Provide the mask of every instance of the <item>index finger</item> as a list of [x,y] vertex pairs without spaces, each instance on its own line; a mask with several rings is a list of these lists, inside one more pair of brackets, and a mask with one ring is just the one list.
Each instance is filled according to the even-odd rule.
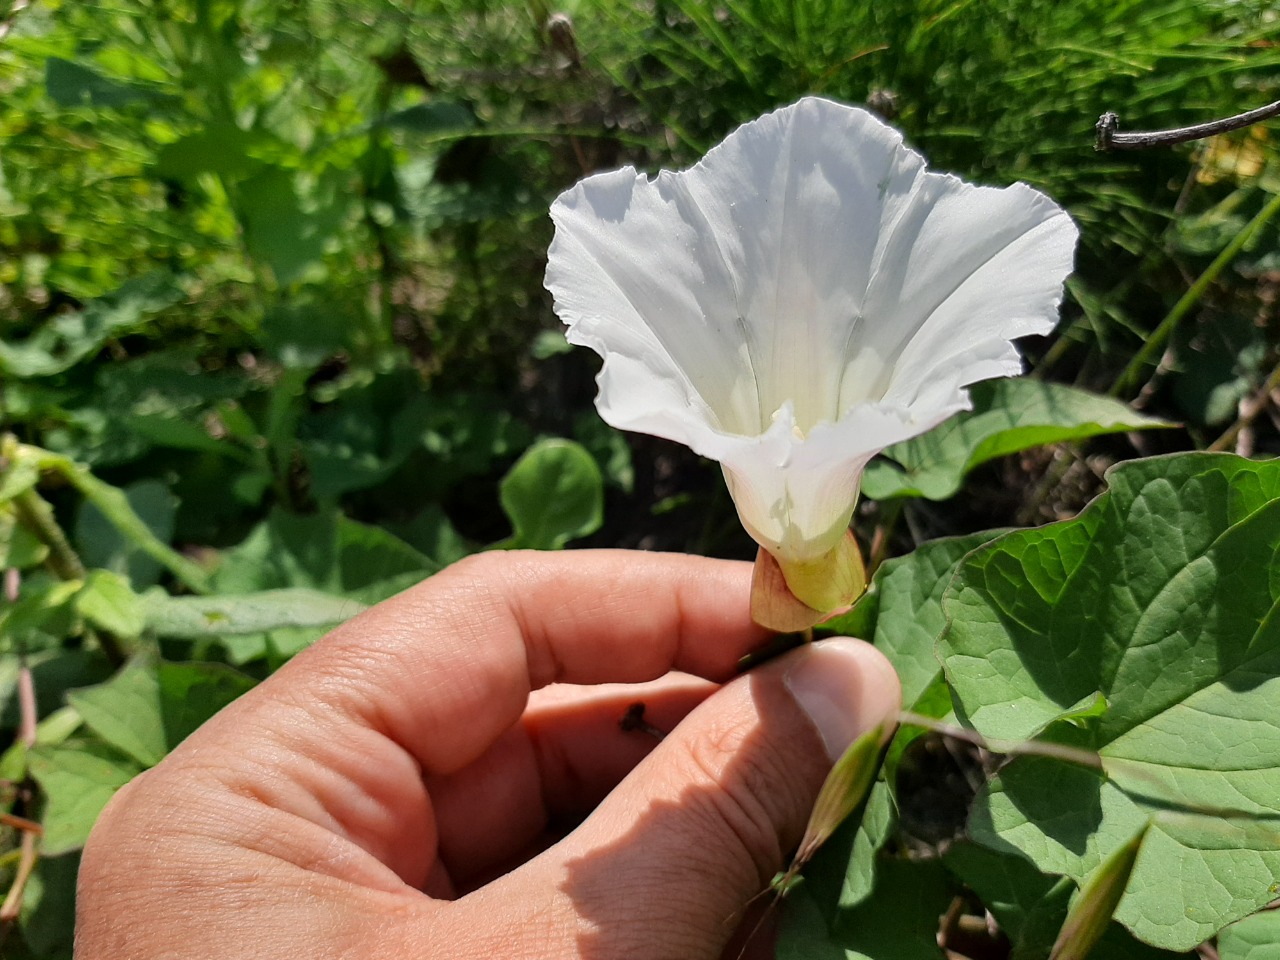
[[730,676],[738,659],[769,636],[751,621],[749,611],[751,564],[671,554],[603,550],[556,553],[515,552],[482,554],[463,561],[353,619],[293,661],[267,683],[289,683],[295,694],[304,689],[360,724],[378,730],[410,752],[426,773],[448,774],[473,761],[520,717],[530,691],[551,683],[637,682],[654,679],[674,669],[716,680]]

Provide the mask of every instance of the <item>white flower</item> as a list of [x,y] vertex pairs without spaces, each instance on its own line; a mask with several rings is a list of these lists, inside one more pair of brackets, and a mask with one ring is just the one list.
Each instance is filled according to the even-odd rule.
[[997,190],[926,171],[923,157],[903,145],[901,135],[865,111],[820,98],[806,98],[739,128],[690,170],[648,178],[631,167],[589,177],[561,195],[550,210],[556,229],[545,279],[570,342],[591,347],[604,358],[596,407],[610,425],[675,440],[720,463],[741,519],[750,535],[787,570],[818,563],[838,547],[849,525],[865,464],[887,446],[922,433],[970,405],[965,385],[1022,371],[1013,339],[1053,328],[1064,278],[1070,272],[1077,231],[1065,211],[1023,183]]

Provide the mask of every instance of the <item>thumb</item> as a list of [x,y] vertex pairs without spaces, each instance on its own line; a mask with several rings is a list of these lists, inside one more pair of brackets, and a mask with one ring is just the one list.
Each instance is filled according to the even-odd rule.
[[[568,838],[492,887],[499,897],[534,897],[541,889],[543,909],[536,922],[548,924],[545,956],[595,958],[656,957],[717,958],[733,933],[745,904],[765,887],[801,837],[814,800],[835,759],[861,734],[893,719],[901,704],[897,675],[879,652],[862,641],[840,638],[808,645],[727,684],[696,708]],[[549,905],[547,891],[558,891]]]

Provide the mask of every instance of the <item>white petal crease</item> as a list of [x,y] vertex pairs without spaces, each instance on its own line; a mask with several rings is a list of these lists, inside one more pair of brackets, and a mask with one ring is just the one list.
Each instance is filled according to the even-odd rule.
[[970,185],[953,176],[931,172],[898,133],[865,111],[813,96],[743,125],[689,170],[648,178],[629,168],[588,178],[563,194],[551,208],[556,230],[546,280],[569,339],[602,355],[597,408],[611,425],[667,437],[721,463],[744,527],[783,564],[820,557],[845,535],[865,464],[885,447],[924,432],[969,404],[965,387],[984,378],[1017,374],[1022,366],[1013,339],[1051,330],[1074,254],[1076,227],[1049,198],[1022,184],[1000,189]]

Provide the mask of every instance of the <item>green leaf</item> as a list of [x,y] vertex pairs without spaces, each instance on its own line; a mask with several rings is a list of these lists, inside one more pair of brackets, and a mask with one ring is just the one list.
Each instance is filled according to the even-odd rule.
[[112,293],[89,303],[79,311],[64,313],[44,321],[35,333],[23,340],[0,340],[0,371],[20,378],[45,377],[65,371],[98,350],[109,339],[138,327],[153,315],[179,302],[183,294],[174,277],[166,271],[155,271],[128,281]]
[[35,487],[39,480],[39,465],[29,458],[11,458],[6,456],[0,460],[0,503],[6,502]]
[[596,460],[606,481],[629,494],[634,489],[635,475],[630,448],[623,432],[608,425],[593,410],[584,412],[575,419],[573,429],[574,438],[586,448]]
[[160,714],[163,722],[166,746],[171,750],[215,714],[254,686],[255,680],[223,664],[198,662],[180,663],[161,661],[157,667],[159,686]]
[[[63,702],[67,690],[100,682],[110,675],[110,666],[100,653],[74,649],[68,650],[54,649],[27,654],[27,662],[35,689],[37,707],[42,717],[54,714]],[[15,729],[19,724],[18,684],[21,662],[16,656],[0,657],[0,728]]]
[[237,595],[218,595],[206,597],[175,597],[161,591],[153,592],[142,598],[147,627],[161,637],[192,639],[251,634],[296,627],[330,627],[344,622],[366,607],[351,599],[304,588],[292,588]]
[[886,860],[878,866],[875,889],[870,898],[855,908],[841,911],[835,925],[829,926],[805,883],[783,901],[783,922],[777,950],[779,960],[926,960],[945,956],[937,944],[938,923],[956,891],[938,861]]
[[418,104],[387,116],[386,124],[391,127],[407,130],[416,133],[444,137],[459,135],[477,126],[475,117],[471,110],[461,104],[442,100]]
[[320,261],[330,235],[339,228],[345,209],[338,197],[326,193],[309,199],[301,195],[293,171],[278,167],[268,167],[241,182],[238,195],[244,221],[246,245],[254,257],[271,268],[279,284],[285,286],[299,280],[307,269]]
[[430,398],[426,428],[418,433],[420,445],[431,458],[432,469],[417,481],[427,494],[441,500],[454,484],[472,477],[487,475],[500,462],[515,456],[529,447],[533,439],[528,427],[505,410],[501,398],[471,391],[451,394],[433,394]]
[[940,601],[961,560],[973,550],[998,536],[1000,531],[989,531],[961,537],[944,538],[928,542],[907,555],[885,561],[876,571],[869,589],[849,613],[829,620],[822,625],[822,632],[860,637],[874,643],[892,663],[901,680],[904,704],[911,705],[928,688],[942,668],[934,647],[947,622]]
[[1217,944],[1220,960],[1280,960],[1280,911],[1272,910],[1247,917],[1223,929],[1219,935]]
[[260,591],[299,587],[370,603],[377,602],[439,570],[438,565],[386,531],[352,521],[331,508],[306,517],[276,510],[239,545],[225,553],[212,581],[217,594],[252,594]]
[[158,151],[154,172],[157,177],[189,180],[204,172],[211,172],[234,178],[246,175],[260,168],[263,162],[250,156],[253,146],[267,147],[267,139],[260,134],[247,132],[228,122],[212,122],[204,128],[165,145]]
[[1050,952],[1050,960],[1084,960],[1103,937],[1128,884],[1143,841],[1150,827],[1149,821],[1128,841],[1112,850],[1103,861],[1086,876],[1077,895],[1071,903],[1063,926]]
[[252,679],[222,664],[157,662],[138,657],[105,683],[72,692],[66,698],[82,717],[87,728],[101,740],[130,757],[144,768],[153,766],[204,721],[254,685]]
[[44,831],[41,847],[44,856],[55,856],[81,848],[97,818],[114,792],[143,770],[136,761],[103,744],[85,740],[54,747],[36,747],[29,754],[30,771],[41,786],[47,798],[42,819]]
[[20,919],[22,938],[41,960],[54,960],[58,957],[70,957],[75,927],[75,890],[80,858],[76,852],[50,857],[46,849],[38,860],[23,895]]
[[878,726],[858,737],[835,763],[824,782],[814,804],[798,850],[787,873],[792,875],[819,850],[854,812],[865,803],[880,766],[881,747],[886,731]]
[[122,637],[135,637],[140,634],[145,624],[142,600],[132,589],[126,580],[119,575],[107,570],[93,570],[88,573],[84,585],[74,601],[80,614],[97,627]]
[[[945,866],[979,896],[984,907],[991,912],[1011,941],[1017,942],[1028,917],[1055,884],[1056,878],[1044,874],[1023,857],[994,851],[970,842],[961,841],[948,848],[942,857]],[[1065,917],[1066,905],[1064,901],[1061,911]],[[1053,925],[1056,932],[1059,922]]]
[[599,529],[602,522],[603,498],[603,478],[595,461],[581,445],[565,439],[547,439],[537,443],[526,451],[501,481],[499,492],[501,503],[514,528],[515,534],[500,546],[507,548],[560,549],[568,541],[586,536]]
[[[530,347],[530,353],[535,359],[544,360],[557,355],[571,352],[575,348],[567,340],[563,330],[542,330],[534,338]],[[587,415],[595,416],[594,414],[587,412]]]
[[897,465],[879,459],[869,466],[862,479],[863,494],[876,500],[913,495],[943,501],[958,492],[966,475],[976,467],[992,459],[1040,445],[1083,439],[1104,434],[1173,426],[1170,422],[1139,414],[1121,402],[1067,386],[1019,378],[986,381],[969,387],[974,409],[953,417],[925,435],[890,447],[882,454]]
[[[124,536],[93,502],[85,501],[77,515],[75,529],[76,544],[85,566],[103,568],[126,578],[134,588],[139,590],[158,582],[164,567]],[[159,541],[166,543],[171,541],[178,502],[165,484],[155,480],[144,480],[124,488],[123,492],[129,507]]]
[[[952,625],[940,645],[947,677],[967,721],[988,738],[1020,740],[1041,732],[1100,754],[1107,775],[1038,758],[1019,757],[976,800],[970,831],[982,843],[1021,851],[1041,868],[1080,880],[1160,809],[1207,812],[1188,821],[1159,816],[1149,834],[1116,917],[1142,939],[1166,949],[1185,950],[1274,898],[1274,876],[1280,876],[1280,823],[1276,822],[1275,798],[1280,790],[1280,619],[1275,615],[1280,594],[1280,461],[1254,462],[1230,455],[1189,454],[1122,464],[1109,473],[1110,490],[1073,520],[1004,536],[966,557],[942,603]],[[1106,699],[1105,713],[1071,724],[1055,722],[1100,695]],[[1251,826],[1239,817],[1270,818]]]
[[211,453],[221,456],[229,456],[244,460],[248,458],[244,450],[225,438],[216,438],[202,425],[174,414],[128,414],[120,418],[121,425],[152,445],[172,449]]
[[393,527],[393,531],[406,542],[423,553],[440,567],[444,567],[474,552],[474,548],[456,530],[442,509],[436,504],[428,504],[409,522]]
[[126,538],[141,552],[150,557],[170,571],[175,577],[192,590],[202,592],[208,589],[208,577],[200,566],[174,550],[157,536],[143,519],[134,510],[125,492],[97,478],[87,468],[64,457],[31,447],[23,447],[24,455],[37,460],[43,468],[56,471],[69,482]]
[[310,415],[303,423],[304,436],[302,446],[311,474],[311,490],[318,498],[334,498],[350,491],[372,487],[384,481],[403,465],[410,455],[421,449],[422,437],[433,412],[431,401],[422,395],[398,404],[392,409],[384,409],[372,390],[349,396],[321,412]]
[[49,57],[45,64],[45,84],[50,98],[61,107],[73,107],[83,105],[105,108],[119,108],[132,103],[156,99],[155,93],[137,85],[107,78],[87,66],[57,57]]
[[833,938],[823,913],[808,891],[807,883],[794,886],[779,908],[783,911],[783,921],[775,955],[778,960],[859,960],[859,955],[847,949]]
[[876,867],[879,861],[877,854],[893,834],[896,819],[891,789],[885,781],[879,780],[872,787],[861,812],[850,817],[818,852],[804,869],[805,885],[811,895],[821,906],[829,921],[833,922],[837,910],[856,906],[870,896],[874,888]]
[[[850,612],[823,623],[821,631],[860,637],[874,643],[892,663],[899,676],[906,709],[938,720],[952,714],[950,694],[941,678],[941,666],[934,647],[946,624],[940,600],[963,556],[997,536],[999,531],[988,531],[962,537],[942,538],[922,545],[909,554],[883,562],[877,570],[869,589]],[[885,756],[885,775],[891,784],[896,784],[898,765],[911,743],[927,731],[918,726],[904,725],[897,732]]]
[[0,498],[0,569],[11,567],[21,570],[42,564],[49,553],[49,548],[23,524],[19,523],[13,509]]
[[0,603],[0,643],[10,649],[46,647],[50,642],[76,633],[76,615],[73,602],[82,585],[80,581],[61,581],[36,576],[23,583],[19,600],[13,604]]
[[143,768],[154,766],[165,756],[169,746],[160,709],[159,681],[155,666],[144,659],[135,659],[105,683],[67,693],[67,701],[82,716],[87,727],[104,742],[129,757]]

